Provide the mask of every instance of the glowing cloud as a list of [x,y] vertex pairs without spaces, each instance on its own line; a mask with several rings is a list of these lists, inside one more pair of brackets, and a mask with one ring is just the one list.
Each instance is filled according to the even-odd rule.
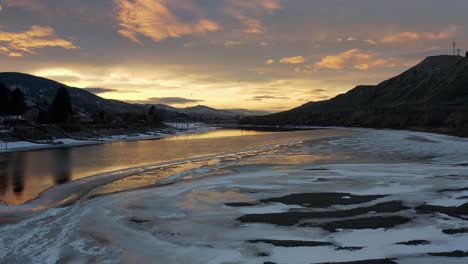
[[255,96],[250,99],[251,101],[255,101],[272,100],[285,100],[289,99],[289,97],[281,96],[262,95],[260,96]]
[[12,32],[0,31],[0,52],[12,57],[19,57],[26,53],[35,53],[35,50],[50,47],[58,47],[70,50],[79,48],[72,43],[64,39],[56,37],[54,29],[50,27],[36,26],[32,26],[29,30],[21,32]]
[[301,56],[297,56],[293,57],[282,58],[279,63],[288,64],[302,64],[306,62],[308,60],[305,57]]
[[377,53],[373,52],[366,52],[359,49],[352,49],[347,51],[340,53],[323,57],[320,61],[315,64],[315,69],[341,70],[347,68],[351,68],[361,70],[367,70],[373,67],[393,67],[401,65],[407,66],[406,65],[405,61],[393,58],[384,57]]
[[195,104],[204,102],[204,100],[192,99],[185,98],[181,97],[152,97],[144,100],[134,101],[129,101],[130,103],[151,104],[157,104],[176,105],[180,105]]
[[[117,6],[118,10],[117,18],[119,22],[120,29],[118,32],[123,36],[137,43],[141,43],[139,36],[143,36],[157,42],[170,38],[176,38],[188,35],[219,31],[222,27],[214,21],[203,17],[197,9],[195,5],[192,1],[187,1],[183,5],[181,1],[157,0],[114,0]],[[182,21],[174,12],[174,10],[184,10],[197,18],[193,21]]]
[[241,42],[237,41],[226,41],[224,44],[225,47],[232,47],[237,46],[242,44]]
[[457,29],[454,25],[442,31],[437,33],[429,32],[401,32],[384,36],[379,42],[384,44],[401,43],[413,41],[428,40],[445,40],[449,39],[453,37],[457,31]]
[[266,60],[265,63],[266,64],[271,65],[275,63],[275,60],[273,59],[268,59],[270,60]]

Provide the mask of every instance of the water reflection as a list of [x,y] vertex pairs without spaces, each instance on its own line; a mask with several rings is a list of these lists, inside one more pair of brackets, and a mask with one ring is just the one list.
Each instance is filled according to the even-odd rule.
[[14,154],[13,166],[12,167],[13,171],[12,173],[13,181],[12,179],[13,185],[13,191],[15,195],[20,196],[24,190],[24,170],[25,166],[24,153],[20,152]]
[[222,138],[229,137],[233,137],[248,136],[257,135],[261,134],[274,133],[274,132],[250,130],[230,129],[222,129],[218,130],[212,131],[208,133],[190,134],[175,136],[168,139],[169,140],[178,140],[199,139]]
[[8,159],[7,159],[4,157],[0,156],[0,195],[5,195],[7,189],[8,181],[8,175],[7,171],[8,167]]
[[196,135],[180,136],[161,140],[145,141],[121,142],[82,147],[0,154],[0,201],[11,205],[24,203],[34,198],[43,191],[51,187],[94,175],[117,170],[169,161],[235,152],[272,144],[281,144],[331,132],[307,131],[280,133],[224,129]]
[[55,159],[55,162],[54,181],[56,185],[58,185],[66,183],[70,181],[71,179],[71,166],[70,153],[70,149],[60,149],[54,152]]

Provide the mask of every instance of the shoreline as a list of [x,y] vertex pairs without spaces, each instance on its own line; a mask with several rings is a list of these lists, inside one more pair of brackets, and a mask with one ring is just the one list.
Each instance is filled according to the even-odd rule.
[[387,127],[380,127],[382,128],[375,127],[339,126],[320,126],[298,125],[288,125],[284,126],[278,125],[279,126],[269,125],[253,125],[246,124],[242,125],[220,125],[220,127],[227,128],[257,129],[278,129],[282,131],[312,130],[315,129],[339,129],[362,130],[391,131],[412,132],[416,132],[448,136],[460,138],[468,138],[468,130],[451,129],[443,127],[436,128],[414,127],[395,128]]
[[168,128],[176,133],[163,133],[169,129],[163,129],[146,133],[116,135],[103,138],[99,140],[82,140],[67,138],[55,139],[54,144],[46,143],[34,143],[27,141],[23,141],[7,142],[7,149],[5,149],[5,142],[0,142],[0,155],[5,154],[19,152],[36,151],[54,149],[89,146],[96,145],[119,142],[125,142],[151,140],[157,140],[180,135],[186,135],[207,132],[212,130],[221,128],[234,129],[260,130],[282,132],[286,132],[306,130],[327,129],[333,129],[356,130],[360,131],[365,130],[385,131],[408,132],[414,132],[459,138],[462,139],[467,139],[468,135],[447,131],[440,129],[410,128],[403,129],[381,128],[353,127],[327,126],[281,126],[259,125],[238,125],[220,124],[222,125],[212,126],[208,125],[200,127],[184,130],[173,128]]
[[55,139],[52,144],[50,143],[33,143],[28,141],[0,142],[0,155],[5,154],[19,152],[34,151],[65,148],[80,147],[105,144],[109,143],[138,141],[149,140],[157,140],[180,135],[193,134],[207,132],[217,128],[208,126],[202,126],[202,127],[186,130],[172,129],[175,133],[165,133],[169,129],[153,131],[146,133],[117,135],[101,138],[103,139],[95,140],[90,139],[88,140],[82,140],[67,138]]

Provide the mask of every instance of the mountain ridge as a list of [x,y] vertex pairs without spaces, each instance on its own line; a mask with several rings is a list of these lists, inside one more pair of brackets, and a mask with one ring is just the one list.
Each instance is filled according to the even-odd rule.
[[359,86],[328,100],[316,102],[310,102],[296,108],[276,114],[253,118],[245,118],[241,123],[248,124],[275,125],[315,125],[338,126],[386,127],[393,128],[416,126],[429,127],[459,126],[468,119],[468,58],[459,56],[441,56],[428,57],[415,66],[402,73],[379,84]]

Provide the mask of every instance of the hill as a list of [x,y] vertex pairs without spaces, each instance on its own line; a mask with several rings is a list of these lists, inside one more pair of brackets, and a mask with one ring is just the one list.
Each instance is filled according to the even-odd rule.
[[346,93],[325,101],[307,103],[297,108],[287,111],[262,117],[248,118],[244,119],[241,123],[268,125],[310,125],[375,127],[398,128],[418,127],[425,128],[442,127],[462,129],[466,129],[468,117],[468,58],[457,56],[436,56],[427,58],[414,67],[395,77],[374,86],[358,86]]
[[[66,85],[52,80],[22,73],[8,72],[0,73],[0,82],[4,83],[6,86],[12,89],[17,88],[21,88],[25,94],[27,101],[38,104],[46,103],[49,104],[53,99],[59,87]],[[69,87],[69,90],[72,101],[75,108],[82,112],[94,113],[102,111],[118,113],[143,111],[145,109],[143,106],[126,103],[121,101],[105,99],[91,93],[83,89]]]

